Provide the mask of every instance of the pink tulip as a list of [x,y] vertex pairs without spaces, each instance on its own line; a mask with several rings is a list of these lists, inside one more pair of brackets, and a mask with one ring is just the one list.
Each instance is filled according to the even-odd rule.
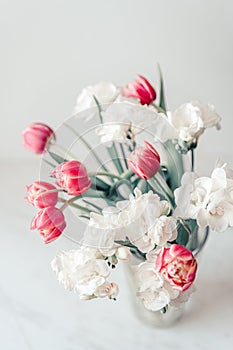
[[43,208],[51,206],[55,206],[58,200],[58,193],[56,189],[56,187],[49,183],[40,181],[37,181],[26,187],[27,193],[28,191],[28,196],[24,198],[28,201],[28,202],[36,207],[41,208]]
[[169,248],[162,248],[159,253],[157,257],[156,264],[156,268],[158,272],[162,273],[164,277],[174,289],[176,289],[180,291],[184,291],[188,289],[192,284],[195,278],[197,267],[197,263],[192,253],[184,247],[178,244],[174,244]]
[[48,126],[42,123],[32,123],[23,133],[23,143],[24,147],[37,154],[41,154],[45,152],[49,142],[53,139],[55,140],[55,135],[52,129]]
[[73,160],[71,161],[62,163],[52,171],[51,176],[56,178],[57,180],[56,184],[65,190],[70,195],[74,195],[74,196],[83,194],[85,192],[89,189],[91,185],[91,181],[88,176],[87,171],[84,165],[78,161]]
[[36,216],[32,220],[30,229],[32,230],[35,229],[39,230],[40,234],[44,237],[44,241],[45,243],[49,243],[59,237],[65,228],[66,224],[64,216],[61,210],[51,206],[43,209],[38,212]]
[[126,88],[123,89],[123,95],[127,97],[130,97],[139,99],[142,105],[146,104],[148,105],[156,99],[156,92],[152,86],[147,79],[140,75],[138,75],[133,83],[128,84]]
[[134,150],[130,155],[129,159],[128,160],[128,165],[131,170],[139,177],[142,179],[146,180],[151,178],[156,174],[160,167],[160,157],[159,155],[152,145],[148,142],[144,141],[145,147],[139,147]]

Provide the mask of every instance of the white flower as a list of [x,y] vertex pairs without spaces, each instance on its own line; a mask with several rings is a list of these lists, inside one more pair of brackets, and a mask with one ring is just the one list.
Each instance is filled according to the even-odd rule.
[[94,295],[98,289],[100,287],[106,283],[106,279],[110,273],[110,269],[107,263],[96,249],[92,249],[84,247],[77,250],[73,250],[66,252],[62,252],[54,258],[51,264],[53,271],[55,272],[60,283],[62,283],[66,289],[70,290],[74,290],[82,299],[88,299]]
[[150,131],[154,133],[156,139],[164,142],[168,139],[174,138],[176,134],[174,128],[170,124],[165,116],[165,115],[157,113],[152,107],[144,106],[140,104],[127,101],[117,102],[112,104],[102,113],[104,122],[102,126],[97,129],[97,134],[101,136],[101,142],[103,143],[112,141],[125,142],[127,143],[134,140],[136,135],[140,133],[149,127],[150,127]]
[[116,207],[108,207],[104,209],[102,214],[91,213],[91,217],[84,236],[84,244],[100,249],[106,255],[105,249],[110,250],[110,255],[117,248],[116,241],[120,241],[128,239],[143,252],[148,252],[154,248],[155,243],[149,234],[150,228],[154,226],[157,218],[164,214],[164,211],[167,211],[168,201],[161,201],[158,195],[150,191],[148,193],[142,194],[140,190],[136,188],[134,191],[134,195],[131,194],[128,200],[121,201],[117,202]]
[[199,226],[203,227],[210,226],[213,231],[221,232],[225,231],[229,227],[233,227],[233,204],[232,200],[229,196],[228,192],[223,190],[219,190],[211,195],[209,199],[207,207],[200,210],[197,215],[197,222]]
[[88,120],[89,119],[96,115],[98,111],[95,100],[94,101],[93,95],[97,99],[100,104],[102,109],[106,108],[107,105],[114,102],[120,93],[120,89],[113,84],[109,82],[99,82],[97,85],[89,86],[82,90],[82,91],[77,98],[76,105],[74,111],[77,114],[83,111],[87,111]]
[[174,212],[174,217],[181,217],[185,219],[192,218],[196,218],[197,214],[201,208],[206,206],[208,201],[208,197],[211,191],[212,184],[210,178],[206,177],[198,178],[194,173],[186,172],[183,176],[181,180],[181,187],[177,188],[174,192],[175,200],[177,206]]
[[177,224],[176,220],[172,217],[168,217],[164,215],[163,215],[157,219],[154,226],[149,230],[149,234],[153,240],[155,244],[161,246],[165,245],[168,241],[172,241],[176,239],[178,234],[177,229]]
[[122,260],[126,261],[130,260],[132,254],[131,253],[129,248],[124,246],[121,246],[116,249],[116,253],[115,253],[117,258],[120,260]]
[[97,248],[103,252],[105,256],[109,256],[114,254],[117,247],[115,241],[125,240],[125,235],[120,224],[118,219],[119,211],[116,207],[106,207],[102,212],[102,214],[91,213],[89,223],[84,234],[83,244]]
[[152,238],[149,234],[150,229],[154,226],[157,218],[159,218],[167,207],[167,201],[161,201],[158,195],[150,191],[144,194],[141,194],[141,191],[136,188],[134,191],[134,195],[130,195],[129,201],[122,201],[117,203],[117,207],[121,210],[118,217],[126,236],[140,251],[144,252],[148,252],[154,248],[155,244]]
[[96,289],[94,294],[95,294],[96,297],[100,297],[102,298],[107,296],[111,299],[115,299],[119,292],[119,290],[118,286],[114,283],[105,282],[105,283],[100,286]]
[[216,112],[214,106],[209,104],[205,105],[202,104],[198,101],[192,101],[182,105],[172,113],[168,113],[168,117],[170,122],[174,126],[177,131],[178,143],[182,146],[185,142],[188,148],[192,143],[196,143],[199,137],[204,131],[207,128],[213,127],[220,128],[220,122],[221,118]]
[[170,301],[170,306],[174,307],[178,309],[185,303],[189,300],[190,296],[196,289],[194,284],[192,284],[188,289],[184,291],[179,293],[178,297],[175,298]]
[[143,301],[144,306],[148,309],[153,311],[157,311],[161,309],[169,304],[171,300],[177,298],[180,292],[170,287],[167,282],[165,282],[161,274],[158,273],[155,267],[155,263],[151,263],[146,261],[147,262],[142,263],[135,268],[135,276],[138,287],[138,290],[137,294]]
[[174,215],[184,218],[191,218],[196,219],[199,226],[204,227],[209,225],[213,231],[222,232],[226,230],[228,226],[233,227],[233,178],[231,170],[227,169],[226,164],[221,167],[219,167],[214,170],[210,178],[204,177],[197,178],[192,174],[184,174],[181,187],[175,190],[175,198],[177,206]]

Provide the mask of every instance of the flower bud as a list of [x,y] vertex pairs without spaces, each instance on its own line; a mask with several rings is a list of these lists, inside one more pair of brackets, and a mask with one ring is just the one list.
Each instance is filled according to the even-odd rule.
[[127,247],[122,246],[118,248],[117,249],[116,255],[119,260],[130,260],[131,256],[131,253],[129,248]]
[[142,105],[146,104],[148,105],[156,99],[156,92],[152,86],[148,81],[147,79],[142,76],[138,75],[134,82],[127,85],[127,87],[123,89],[123,95],[127,97],[130,97],[139,99]]
[[89,189],[91,185],[91,181],[88,176],[87,171],[84,165],[78,161],[73,160],[71,161],[62,163],[52,171],[51,176],[56,178],[57,180],[56,184],[60,187],[64,189],[70,195],[75,195],[73,196],[81,195]]
[[49,243],[51,242],[60,236],[64,229],[65,229],[66,225],[65,219],[63,214],[62,211],[57,208],[51,206],[43,209],[39,211],[35,217],[33,219],[31,223],[31,230],[36,229],[37,229],[42,236],[43,236],[44,240],[45,243]]
[[111,299],[115,299],[119,292],[119,288],[118,288],[117,284],[116,284],[112,282],[107,282],[106,280],[106,282],[98,287],[95,292],[95,296],[98,297],[102,298],[108,296],[110,300]]
[[58,193],[56,189],[56,187],[49,183],[40,181],[37,181],[26,187],[27,193],[28,191],[28,196],[24,198],[28,201],[28,202],[38,208],[43,208],[51,206],[55,206],[58,200]]
[[37,154],[41,154],[45,152],[49,142],[53,139],[55,140],[55,135],[52,129],[48,126],[42,123],[32,123],[23,133],[23,143],[24,147]]
[[151,178],[156,174],[160,167],[160,156],[151,144],[145,141],[144,140],[145,147],[139,147],[134,150],[131,154],[128,160],[128,165],[131,170],[139,177],[142,179],[147,180]]

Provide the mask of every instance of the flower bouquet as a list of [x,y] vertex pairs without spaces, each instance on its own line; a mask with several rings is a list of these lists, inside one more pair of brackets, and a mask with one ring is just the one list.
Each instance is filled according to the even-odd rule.
[[[174,111],[169,111],[165,102],[164,86],[161,72],[159,68],[159,83],[156,90],[146,78],[138,76],[135,81],[122,88],[106,82],[85,88],[78,97],[73,115],[64,122],[55,133],[49,126],[41,123],[33,123],[23,133],[24,146],[35,153],[42,154],[41,177],[46,177],[27,186],[27,201],[39,210],[31,222],[31,230],[37,229],[46,243],[50,243],[63,234],[74,241],[74,250],[62,251],[54,258],[51,265],[59,281],[65,288],[78,294],[80,299],[87,300],[106,297],[115,301],[119,291],[111,276],[120,261],[126,261],[130,264],[135,286],[135,293],[142,306],[156,314],[164,315],[173,308],[177,309],[188,299],[192,291],[197,269],[197,255],[206,241],[209,226],[213,231],[221,232],[233,225],[233,173],[224,165],[218,164],[210,177],[198,177],[194,171],[194,157],[199,138],[208,127],[220,128],[220,118],[211,104],[204,105],[198,101],[186,102]],[[63,145],[58,144],[56,139],[61,140]]]

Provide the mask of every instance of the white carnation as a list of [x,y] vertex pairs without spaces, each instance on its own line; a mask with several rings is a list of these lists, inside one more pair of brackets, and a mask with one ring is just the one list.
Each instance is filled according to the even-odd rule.
[[220,122],[221,118],[216,112],[214,106],[209,104],[205,105],[197,101],[192,101],[182,105],[177,109],[173,112],[168,113],[168,117],[170,122],[175,128],[177,130],[177,134],[178,142],[181,146],[185,143],[188,148],[192,143],[196,143],[199,137],[206,129],[214,126],[219,129],[220,127]]
[[51,264],[53,271],[55,272],[59,282],[63,284],[65,288],[69,290],[73,290],[79,295],[81,299],[89,299],[99,293],[98,292],[99,288],[107,283],[106,279],[110,273],[110,269],[107,263],[96,249],[91,249],[86,247],[82,247],[77,250],[73,250],[66,252],[62,252],[54,258]]
[[99,82],[97,85],[89,86],[82,90],[82,91],[77,98],[76,104],[73,112],[77,114],[81,112],[87,111],[87,119],[94,117],[98,112],[97,106],[93,96],[97,99],[100,104],[102,109],[106,108],[109,104],[114,102],[120,93],[120,89],[113,84],[109,82]]
[[192,174],[183,174],[182,186],[175,191],[175,198],[177,206],[174,215],[184,218],[191,218],[196,219],[199,226],[203,227],[210,226],[213,231],[222,232],[228,228],[233,226],[233,178],[231,170],[227,169],[226,164],[221,167],[219,167],[214,170],[210,178],[204,177],[197,178]]
[[176,239],[178,234],[177,229],[177,224],[176,220],[172,217],[168,217],[163,215],[157,219],[154,226],[150,229],[149,234],[156,245],[162,246],[166,244],[168,241],[172,241]]
[[177,298],[180,292],[170,287],[167,282],[165,282],[162,275],[158,273],[155,267],[155,263],[151,263],[146,261],[147,262],[142,263],[135,268],[135,277],[138,288],[137,294],[139,298],[141,298],[145,307],[150,310],[155,311],[161,310],[161,309],[169,304],[171,300]]
[[117,141],[123,143],[128,143],[134,140],[136,135],[140,133],[149,127],[150,127],[150,131],[154,133],[156,139],[160,140],[161,142],[165,142],[166,140],[174,138],[176,134],[174,129],[169,122],[165,115],[157,113],[152,107],[144,106],[140,104],[127,101],[117,102],[112,104],[102,113],[103,117],[103,125],[97,129],[97,133],[101,138],[101,142],[104,143],[113,141]]
[[134,191],[134,195],[131,194],[128,200],[117,202],[116,207],[109,207],[104,209],[102,214],[91,214],[91,218],[84,235],[84,243],[97,248],[101,250],[106,249],[114,249],[118,246],[114,242],[129,239],[137,248],[143,252],[148,252],[154,248],[155,242],[149,234],[150,228],[154,227],[157,218],[163,215],[165,209],[167,210],[168,203],[165,201],[161,201],[158,195],[150,191],[148,193],[142,194],[140,190],[136,188]]

